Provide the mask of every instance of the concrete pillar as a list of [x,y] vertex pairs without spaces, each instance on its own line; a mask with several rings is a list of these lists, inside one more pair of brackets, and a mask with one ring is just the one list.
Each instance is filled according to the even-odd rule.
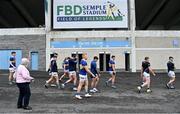
[[50,61],[50,38],[48,34],[46,34],[46,72],[48,70]]
[[135,9],[135,0],[129,0],[129,4],[130,8],[129,7],[130,13],[130,24],[131,38],[132,47],[131,51],[132,55],[131,53],[132,65],[131,63],[132,67],[132,72],[136,72],[136,51],[135,47],[136,49],[135,42],[135,30],[136,24]]
[[51,6],[52,0],[44,0],[45,4],[44,2],[45,6],[45,24],[46,38],[46,71],[49,67],[50,59],[50,36],[48,35],[51,30]]
[[51,29],[51,5],[52,1],[51,3],[52,0],[44,0],[45,10],[45,27],[46,25],[45,29],[46,27],[46,32],[49,32]]

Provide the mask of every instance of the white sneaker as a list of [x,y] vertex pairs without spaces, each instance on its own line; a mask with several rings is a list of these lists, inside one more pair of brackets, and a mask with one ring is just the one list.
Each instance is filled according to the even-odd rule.
[[153,92],[149,89],[148,88],[146,92],[148,93]]
[[74,86],[73,91],[77,91],[77,88],[75,87]]
[[97,92],[93,89],[90,90],[91,93],[94,93]]
[[12,85],[13,84],[10,80],[9,83],[9,85]]
[[83,98],[79,95],[75,95],[75,99],[76,98],[80,100]]
[[116,86],[112,85],[111,87],[114,89],[116,89]]
[[54,84],[50,84],[51,87],[56,87],[58,85]]
[[84,95],[86,96],[84,97],[88,97],[86,98],[93,96],[88,93]]
[[64,84],[63,84],[61,84],[61,88],[63,88],[64,90],[65,86]]
[[141,93],[141,87],[139,85],[137,88],[139,93]]
[[99,91],[95,88],[92,89],[96,92],[97,92]]
[[141,87],[139,86],[136,88],[139,90],[141,90]]

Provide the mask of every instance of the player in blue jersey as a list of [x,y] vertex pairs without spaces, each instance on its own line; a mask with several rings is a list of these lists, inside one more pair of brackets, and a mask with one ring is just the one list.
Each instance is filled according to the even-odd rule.
[[47,83],[44,85],[46,89],[47,87],[48,89],[49,84],[51,84],[55,79],[58,89],[60,88],[58,74],[57,62],[57,58],[58,54],[56,53],[54,53],[52,59],[51,59],[49,68],[51,73],[51,76],[49,80],[45,82]]
[[99,81],[99,77],[100,75],[97,70],[97,65],[98,57],[96,56],[94,56],[94,58],[92,62],[91,63],[91,71],[95,76],[96,77],[92,77],[91,88],[90,92],[94,93],[97,92],[98,92],[97,85]]
[[12,85],[13,79],[13,74],[15,73],[16,67],[16,52],[11,52],[11,56],[9,60],[9,65],[10,63],[9,68],[9,84]]
[[175,72],[175,66],[174,61],[173,63],[174,58],[170,56],[169,59],[169,61],[167,63],[168,75],[170,79],[168,83],[166,85],[167,88],[170,89],[175,89],[175,86],[174,88],[173,84],[175,81],[175,76],[176,78],[175,74],[174,70]]
[[109,73],[111,76],[108,80],[107,82],[106,80],[106,85],[108,85],[111,80],[112,85],[111,83],[111,87],[115,89],[116,88],[115,83],[116,72],[115,67],[115,57],[116,56],[112,55],[110,60],[109,63]]
[[91,97],[91,96],[88,92],[88,79],[87,74],[88,72],[91,76],[92,74],[92,77],[96,77],[95,76],[89,69],[87,65],[87,60],[86,62],[87,58],[88,58],[86,53],[83,53],[82,56],[83,59],[80,61],[80,65],[79,78],[79,84],[77,90],[77,94],[76,92],[75,98],[80,99],[82,99],[81,95],[80,97],[80,92],[82,87],[85,86],[85,93],[86,91],[85,97]]
[[59,80],[62,81],[62,80],[65,76],[69,76],[69,61],[70,57],[66,57],[63,62],[63,65],[64,73],[60,78]]
[[71,56],[73,57],[69,59],[69,80],[68,80],[64,83],[61,85],[63,89],[69,82],[73,81],[74,86],[73,84],[73,90],[76,91],[77,91],[77,86],[76,88],[77,84],[76,86],[77,82],[76,70],[77,60],[75,55],[73,56]]

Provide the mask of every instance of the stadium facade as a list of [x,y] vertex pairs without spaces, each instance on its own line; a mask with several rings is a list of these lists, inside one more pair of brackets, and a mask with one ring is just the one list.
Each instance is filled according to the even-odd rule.
[[[165,70],[169,55],[175,58],[176,69],[180,69],[180,44],[179,46],[180,38],[180,31],[176,30],[136,30],[136,22],[135,0],[127,0],[126,8],[120,10],[122,14],[119,13],[122,17],[116,18],[117,20],[114,22],[110,19],[96,17],[90,18],[80,18],[76,16],[72,17],[71,16],[63,17],[56,17],[58,13],[54,11],[60,11],[60,12],[66,9],[62,7],[57,5],[58,4],[57,0],[45,0],[45,27],[37,28],[22,28],[4,29],[0,29],[0,56],[4,59],[0,59],[6,61],[8,55],[10,51],[15,50],[18,52],[18,58],[25,57],[31,57],[31,70],[47,70],[50,61],[50,57],[53,52],[58,53],[58,65],[60,69],[62,69],[61,65],[64,58],[73,55],[75,53],[80,61],[83,52],[86,52],[88,55],[88,64],[92,60],[95,55],[99,57],[98,68],[102,71],[106,71],[108,66],[108,62],[111,55],[116,55],[116,68],[119,70],[124,70],[135,72],[141,69],[141,63],[145,56],[149,56],[153,68],[157,70]],[[82,9],[87,11],[83,14],[95,15],[101,12],[90,12],[90,8],[94,10],[103,10],[103,6],[91,7],[87,4],[85,8],[79,6],[71,7],[74,8],[80,8],[76,10],[71,10],[78,15]],[[72,23],[78,20],[82,22],[82,20],[88,20],[89,24],[79,23]],[[1,69],[5,69],[7,67],[4,62],[0,64]],[[122,22],[122,18],[126,20],[118,26],[118,21],[121,20]],[[102,21],[107,21],[105,22],[108,26],[103,26]],[[95,20],[97,22],[94,24],[90,23]],[[112,0],[114,3],[119,0]],[[110,17],[115,15],[108,14]],[[58,21],[61,21],[61,24],[58,24]],[[109,7],[113,6],[113,4],[110,4]],[[70,10],[69,13],[73,13]],[[107,22],[111,23],[108,25]],[[117,3],[117,8],[119,5]],[[59,8],[58,10],[54,8]],[[68,11],[66,12],[68,16]],[[6,58],[2,57],[4,55]],[[112,11],[113,9],[108,10]],[[81,2],[84,6],[83,2]],[[107,28],[110,27],[111,29]]]

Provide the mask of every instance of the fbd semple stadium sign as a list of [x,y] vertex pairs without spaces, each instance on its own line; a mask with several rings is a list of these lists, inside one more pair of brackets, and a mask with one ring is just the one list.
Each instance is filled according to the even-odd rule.
[[128,26],[128,15],[127,0],[54,0],[53,5],[53,28],[56,29],[63,29],[82,28],[127,28]]

